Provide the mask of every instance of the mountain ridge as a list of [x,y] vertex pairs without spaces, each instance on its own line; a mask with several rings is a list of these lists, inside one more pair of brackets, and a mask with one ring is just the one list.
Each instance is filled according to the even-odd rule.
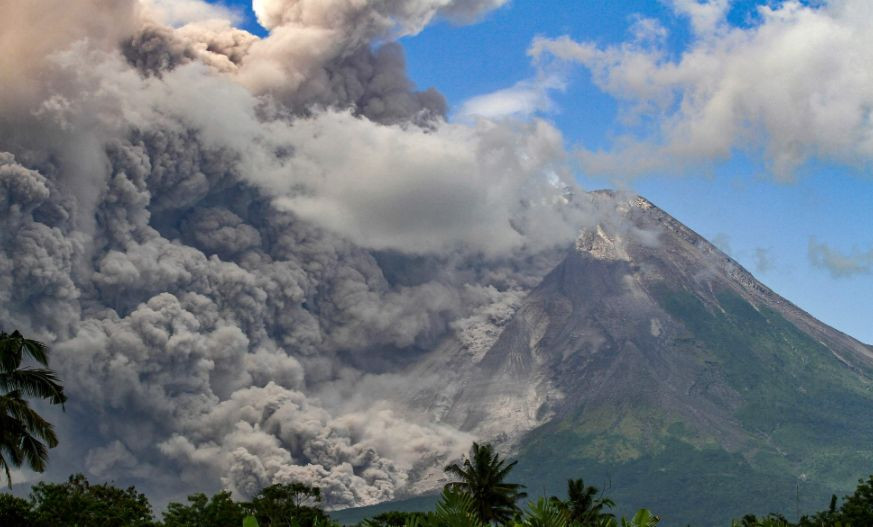
[[[872,428],[862,417],[873,407],[873,354],[869,346],[825,325],[760,282],[745,268],[695,232],[641,196],[602,190],[585,196],[602,221],[582,233],[564,259],[527,295],[486,352],[473,355],[457,342],[445,342],[414,370],[414,374],[439,380],[436,387],[426,386],[411,398],[435,420],[448,423],[494,443],[520,459],[519,472],[529,484],[558,493],[565,478],[591,476],[616,483],[612,489],[619,502],[676,511],[678,520],[706,524],[707,517],[721,522],[763,506],[799,507],[788,487],[802,479],[816,499],[848,490],[859,476],[858,467],[873,467]],[[690,466],[706,472],[706,487],[724,488],[722,500],[698,491],[694,501],[708,503],[709,515],[663,493],[689,478]],[[778,481],[779,499],[766,503],[748,491],[767,493],[769,480]],[[433,473],[420,488],[435,487],[441,475]],[[638,482],[649,475],[663,494]],[[736,481],[749,474],[746,491]],[[738,500],[751,504],[751,509],[740,509]],[[804,503],[810,510],[822,504]]]

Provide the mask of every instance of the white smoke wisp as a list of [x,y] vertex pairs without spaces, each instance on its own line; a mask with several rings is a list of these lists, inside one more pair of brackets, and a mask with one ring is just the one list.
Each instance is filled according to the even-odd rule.
[[873,273],[873,249],[862,251],[855,247],[851,252],[845,252],[835,249],[829,245],[814,238],[810,238],[808,245],[808,255],[810,263],[815,267],[827,270],[833,278],[846,278],[858,275],[864,275]]
[[[749,27],[734,27],[727,22],[728,1],[677,0],[671,3],[677,14],[688,17],[693,31],[690,45],[676,58],[668,51],[663,38],[647,38],[664,32],[663,27],[648,31],[627,42],[604,47],[563,37],[554,39],[535,39],[529,51],[537,62],[551,58],[578,63],[589,69],[596,86],[621,102],[623,116],[629,124],[627,134],[619,137],[613,148],[599,151],[582,150],[579,156],[588,172],[620,177],[704,165],[730,156],[737,148],[763,156],[775,178],[790,181],[798,167],[810,159],[820,158],[867,166],[873,159],[873,125],[868,115],[873,99],[871,69],[858,66],[873,61],[873,36],[867,29],[873,19],[873,4],[865,0],[837,0],[809,4],[791,0],[758,7],[759,20]],[[640,129],[636,123],[652,124]]]
[[[467,449],[472,435],[430,420],[403,399],[419,382],[402,374],[416,358],[452,338],[481,355],[528,291],[543,276],[588,218],[574,199],[560,133],[545,122],[481,119],[470,125],[446,123],[443,97],[434,91],[418,92],[407,78],[400,45],[388,42],[373,50],[374,41],[416,32],[436,16],[467,22],[504,3],[500,0],[334,1],[337,17],[324,19],[321,1],[258,2],[258,14],[272,34],[262,39],[234,27],[219,11],[194,0],[182,4],[93,1],[63,7],[51,0],[4,2],[0,30],[4,45],[0,133],[0,322],[49,342],[71,398],[66,414],[55,416],[62,434],[58,468],[140,485],[159,502],[224,487],[245,498],[272,482],[299,480],[323,487],[330,506],[367,504],[400,496],[440,475],[438,468]],[[28,47],[35,22],[60,29]],[[66,28],[68,17],[83,23]]]

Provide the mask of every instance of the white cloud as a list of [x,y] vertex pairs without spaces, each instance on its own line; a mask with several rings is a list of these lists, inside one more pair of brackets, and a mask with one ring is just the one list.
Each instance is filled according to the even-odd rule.
[[676,13],[687,17],[695,34],[703,36],[710,35],[716,32],[725,25],[725,18],[730,8],[731,0],[671,0],[670,3]]
[[174,27],[179,27],[191,23],[219,20],[227,21],[234,24],[238,24],[243,21],[243,16],[238,9],[232,9],[222,4],[203,0],[139,0],[143,7],[145,15],[156,21]]
[[551,111],[555,107],[549,93],[554,90],[562,91],[566,84],[557,74],[540,78],[520,81],[513,86],[486,94],[473,97],[464,102],[458,112],[458,117],[462,119],[479,116],[492,119],[510,116],[515,117],[528,117],[534,113]]
[[281,26],[316,27],[328,29],[343,30],[347,38],[357,38],[369,40],[375,37],[399,36],[418,33],[435,17],[444,17],[457,22],[472,22],[482,15],[507,3],[507,0],[411,0],[386,2],[379,0],[253,0],[253,8],[262,26],[271,30]]
[[[865,0],[836,0],[814,8],[793,0],[759,8],[760,22],[750,28],[732,27],[724,21],[727,3],[722,1],[703,3],[691,0],[674,1],[676,13],[689,16],[694,32],[688,48],[675,60],[662,43],[632,41],[604,47],[588,42],[577,42],[565,37],[554,39],[537,38],[529,51],[537,61],[551,56],[590,68],[596,86],[621,101],[628,134],[619,137],[611,150],[580,152],[580,158],[588,171],[623,176],[655,171],[674,171],[726,158],[739,148],[764,156],[775,178],[790,180],[796,168],[811,158],[823,158],[851,164],[866,164],[873,160],[873,121],[870,110],[873,105],[873,70],[866,65],[873,63],[873,4]],[[650,127],[633,126],[641,122],[652,123]]]

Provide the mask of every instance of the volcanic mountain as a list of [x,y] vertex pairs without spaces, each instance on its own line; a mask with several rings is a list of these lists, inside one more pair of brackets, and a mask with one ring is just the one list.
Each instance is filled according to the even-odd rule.
[[873,470],[873,349],[822,323],[769,289],[725,253],[642,197],[603,191],[586,195],[603,220],[583,233],[559,264],[533,289],[490,347],[476,352],[456,341],[446,342],[415,367],[414,375],[440,380],[409,396],[433,417],[498,443],[520,462],[513,476],[527,484],[530,496],[562,494],[568,478],[579,478],[605,489],[625,511],[644,506],[663,514],[670,525],[721,525],[743,514],[779,511],[788,514],[825,508],[831,493],[843,494]]

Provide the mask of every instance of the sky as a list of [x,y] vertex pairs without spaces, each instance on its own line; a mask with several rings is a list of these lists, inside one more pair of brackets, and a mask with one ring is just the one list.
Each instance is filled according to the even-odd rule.
[[[873,230],[870,225],[873,208],[873,175],[868,164],[824,157],[807,160],[793,168],[790,175],[775,174],[774,163],[753,144],[735,146],[728,156],[717,155],[691,167],[670,159],[661,167],[627,176],[578,168],[576,177],[584,189],[630,187],[721,247],[773,289],[823,321],[867,343],[873,343]],[[591,42],[603,48],[631,42],[641,20],[656,20],[662,30],[660,46],[667,60],[678,60],[704,39],[695,37],[690,16],[668,1],[620,2],[601,0],[513,0],[475,24],[461,26],[447,22],[433,23],[418,34],[401,38],[410,77],[420,88],[435,87],[448,98],[450,119],[463,121],[470,100],[536,80],[541,74],[528,52],[534,39],[568,36],[576,42]],[[560,88],[545,91],[546,102],[523,111],[556,124],[568,147],[597,151],[614,149],[625,133],[637,131],[623,122],[624,102],[595,83],[590,69],[581,64],[561,64],[552,69]],[[786,8],[780,1],[743,1],[728,2],[726,19],[731,28],[753,31],[763,23],[759,7]],[[243,28],[262,33],[246,0],[227,3],[244,17]],[[772,96],[790,98],[788,85],[774,88]],[[825,85],[831,80],[824,74],[808,81]],[[821,9],[820,3],[805,2],[797,6]],[[826,247],[831,258],[819,258],[824,253],[812,249]],[[664,116],[648,115],[655,121]]]

